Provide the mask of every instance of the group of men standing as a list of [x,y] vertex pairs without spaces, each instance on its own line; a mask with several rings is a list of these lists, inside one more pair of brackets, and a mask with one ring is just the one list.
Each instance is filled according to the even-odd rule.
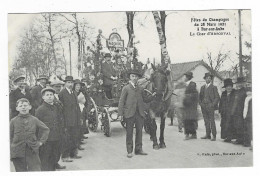
[[[72,159],[78,159],[82,157],[78,155],[78,150],[85,150],[79,145],[82,144],[82,140],[87,138],[82,131],[84,123],[82,122],[87,120],[86,105],[87,107],[86,96],[86,91],[85,84],[81,82],[75,82],[72,76],[67,76],[64,81],[57,79],[51,82],[50,81],[50,86],[46,87],[46,83],[48,82],[48,78],[42,75],[36,80],[40,83],[38,85],[29,90],[25,81],[25,77],[21,76],[15,79],[14,83],[17,87],[15,90],[11,91],[9,96],[10,102],[10,121],[11,160],[13,161],[16,171],[53,171],[57,169],[64,169],[67,167],[58,164],[61,157],[63,162],[72,162]],[[76,89],[82,91],[81,95],[76,94]],[[19,154],[19,151],[28,151],[23,154]],[[36,146],[32,147],[31,143],[36,143]],[[40,144],[37,140],[42,139]],[[22,126],[25,130],[21,131]]]
[[[216,128],[215,119],[215,110],[219,110],[221,117],[221,139],[224,139],[224,142],[231,142],[235,144],[241,144],[247,147],[251,146],[252,136],[252,99],[251,86],[246,87],[246,80],[242,77],[237,77],[236,88],[238,89],[234,89],[232,79],[229,78],[224,80],[224,85],[223,87],[225,90],[220,97],[216,86],[213,85],[213,80],[214,76],[210,73],[205,73],[204,79],[206,84],[201,87],[200,92],[198,92],[196,87],[196,83],[192,81],[193,76],[193,72],[188,72],[183,75],[185,75],[184,85],[180,84],[176,85],[176,90],[184,89],[183,93],[183,97],[180,101],[183,103],[174,103],[177,105],[176,111],[177,116],[181,116],[181,123],[183,123],[185,136],[185,140],[193,139],[197,139],[196,131],[198,126],[197,119],[198,121],[198,114],[197,105],[200,105],[203,117],[206,130],[206,134],[200,139],[208,139],[212,141],[216,141],[217,132]],[[182,96],[181,93],[177,96]]]

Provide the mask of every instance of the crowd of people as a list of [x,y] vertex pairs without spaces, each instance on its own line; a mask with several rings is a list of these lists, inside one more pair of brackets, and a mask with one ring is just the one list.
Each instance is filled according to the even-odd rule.
[[[22,171],[53,171],[57,169],[64,169],[67,167],[59,165],[60,158],[63,162],[73,162],[73,159],[79,159],[78,150],[85,150],[82,146],[89,132],[87,124],[90,98],[89,93],[89,79],[85,78],[81,80],[75,79],[71,76],[66,76],[64,80],[56,79],[50,82],[47,76],[42,75],[37,78],[38,84],[30,89],[29,89],[23,76],[16,77],[13,81],[17,88],[11,91],[9,96],[10,102],[10,136],[11,158],[17,172]],[[204,77],[205,81],[205,85],[201,87],[200,92],[197,91],[196,83],[192,81],[193,76],[192,72],[185,73],[185,82],[176,84],[174,92],[178,97],[174,104],[176,114],[179,120],[179,127],[180,133],[184,127],[185,140],[197,139],[198,117],[198,105],[200,105],[205,124],[206,134],[201,138],[207,140],[216,141],[217,133],[215,121],[215,110],[218,110],[221,115],[221,138],[226,142],[232,142],[235,144],[241,144],[245,146],[251,146],[252,136],[252,104],[251,87],[246,87],[246,81],[241,77],[237,78],[236,89],[233,88],[233,83],[231,79],[224,80],[224,86],[225,90],[220,97],[217,88],[213,84],[213,75],[207,72]],[[140,155],[147,155],[142,148],[142,130],[144,123],[144,109],[143,111],[144,102],[149,102],[153,98],[154,94],[147,98],[143,96],[143,90],[137,83],[139,78],[143,75],[137,70],[132,70],[125,75],[129,82],[123,89],[120,97],[118,111],[119,119],[125,118],[126,122],[126,138],[127,158],[133,158],[133,127],[135,123],[136,133],[135,154]],[[112,86],[121,74],[116,73],[124,73],[120,66],[115,73],[115,67],[112,66],[110,54],[105,54],[105,60],[100,68],[103,75],[102,86],[106,94],[107,98],[112,98]]]
[[49,83],[50,85],[46,87],[46,83],[48,83],[48,78],[42,74],[37,80],[39,84],[29,90],[26,87],[25,77],[20,76],[13,80],[17,87],[15,90],[11,91],[9,96],[10,100],[10,131],[11,153],[11,159],[15,167],[16,171],[53,171],[57,169],[64,169],[67,167],[58,164],[60,159],[64,162],[73,162],[73,159],[78,159],[82,157],[78,155],[78,150],[85,150],[80,144],[84,144],[84,139],[89,138],[85,135],[89,133],[87,125],[88,114],[87,111],[89,98],[86,85],[86,79],[79,80],[75,79],[71,76],[67,76],[63,81],[57,79]]
[[[174,110],[176,115],[177,115],[179,132],[183,132],[181,128],[184,128],[185,140],[193,139],[197,139],[196,131],[198,127],[198,103],[200,106],[204,121],[206,132],[205,136],[201,137],[201,139],[208,139],[212,141],[216,141],[217,131],[215,121],[215,112],[217,109],[221,117],[221,132],[220,137],[225,142],[242,145],[251,149],[252,151],[252,90],[251,85],[247,83],[244,77],[238,77],[236,83],[233,83],[232,79],[229,78],[224,80],[224,84],[223,88],[225,89],[220,97],[218,92],[217,87],[213,85],[213,80],[214,76],[210,73],[206,73],[204,77],[205,83],[198,92],[196,87],[196,83],[192,81],[193,75],[192,71],[185,74],[185,81],[178,83],[175,87],[175,94],[177,95],[174,102]],[[236,85],[236,89],[234,88],[234,84]]]

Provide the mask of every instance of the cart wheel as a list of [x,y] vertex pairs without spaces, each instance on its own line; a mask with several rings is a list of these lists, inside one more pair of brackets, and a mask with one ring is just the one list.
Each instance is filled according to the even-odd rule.
[[104,134],[105,135],[108,137],[112,136],[111,135],[111,123],[110,116],[108,112],[107,108],[103,108],[102,112],[102,116],[101,120],[103,128]]
[[89,129],[93,132],[96,132],[97,131],[98,123],[98,113],[97,106],[94,100],[90,97],[91,102],[90,105],[90,109],[88,113],[88,125]]
[[144,123],[144,129],[146,133],[150,134],[150,133],[151,119],[148,113],[145,113],[146,117]]

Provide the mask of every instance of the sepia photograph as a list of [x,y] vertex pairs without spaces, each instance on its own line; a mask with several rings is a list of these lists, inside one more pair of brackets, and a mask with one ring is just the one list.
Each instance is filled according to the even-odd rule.
[[7,13],[8,37],[9,122],[8,126],[10,152],[10,172],[105,170],[140,169],[206,168],[241,167],[253,167],[253,157],[254,151],[253,140],[252,93],[252,56],[251,9],[157,10],[148,11],[125,11],[67,12]]

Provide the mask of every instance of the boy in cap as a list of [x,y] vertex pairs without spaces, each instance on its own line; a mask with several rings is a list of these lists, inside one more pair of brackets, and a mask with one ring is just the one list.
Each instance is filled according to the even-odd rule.
[[[62,113],[63,107],[63,106],[61,102],[60,100],[59,102],[59,98],[58,95],[60,92],[64,84],[64,82],[59,80],[60,79],[55,79],[57,80],[52,81],[50,85],[55,91],[54,96],[54,104]],[[61,144],[59,150],[58,149],[58,154],[56,160],[56,169],[66,169],[66,166],[62,166],[58,163],[60,159],[62,151],[62,148],[65,147],[66,144],[63,139],[64,139],[64,137],[63,133],[60,135],[62,136],[61,140]],[[61,118],[62,116],[61,121],[62,121],[61,124],[63,124],[62,127],[62,132],[64,131],[64,118],[62,115]]]
[[27,85],[25,81],[25,77],[24,76],[20,76],[15,79],[14,79],[13,83],[18,87],[16,89],[10,92],[9,97],[10,115],[10,119],[11,119],[19,114],[20,113],[16,110],[16,106],[17,100],[18,100],[22,98],[26,98],[31,104],[32,102],[32,98],[29,90],[27,88],[26,90],[26,85]]
[[[202,86],[200,91],[199,98],[199,104],[200,104],[204,120],[206,129],[206,134],[203,138],[202,136],[201,139],[211,139],[211,141],[216,141],[216,136],[217,132],[216,129],[215,120],[214,113],[215,115],[215,110],[218,109],[218,103],[220,98],[219,95],[217,88],[217,87],[212,84],[213,78],[214,76],[210,73],[205,73],[204,79],[206,83],[206,84]],[[213,136],[212,140],[211,138],[211,132]]]
[[54,104],[54,96],[55,90],[52,88],[43,88],[41,92],[43,100],[43,102],[37,109],[35,115],[37,118],[47,125],[50,130],[49,136],[47,142],[41,147],[40,151],[41,167],[42,171],[55,171],[56,169],[56,159],[60,152],[61,139],[62,127],[62,113],[59,107]]
[[[31,115],[29,112],[31,108],[30,102],[27,99],[23,98],[18,100],[16,104],[16,108],[19,113],[16,117],[11,120],[10,125],[10,133],[11,159],[15,167],[16,172],[37,171],[41,171],[41,162],[39,156],[39,148],[45,143],[48,138],[49,132],[49,128],[41,121],[37,118]],[[38,130],[40,134],[37,139],[36,135]]]
[[[136,128],[135,149],[135,154],[138,155],[147,155],[147,153],[143,152],[142,145],[142,130],[144,123],[145,114],[144,113],[144,98],[143,93],[143,89],[137,84],[137,80],[141,77],[141,75],[138,71],[134,70],[133,70],[129,72],[129,74],[130,79],[129,84],[123,87],[118,107],[118,115],[121,120],[125,117],[126,125],[126,137],[127,157],[129,158],[133,157],[133,131],[134,123]],[[150,98],[145,99],[145,102],[148,102],[152,100],[152,97],[148,97]]]

